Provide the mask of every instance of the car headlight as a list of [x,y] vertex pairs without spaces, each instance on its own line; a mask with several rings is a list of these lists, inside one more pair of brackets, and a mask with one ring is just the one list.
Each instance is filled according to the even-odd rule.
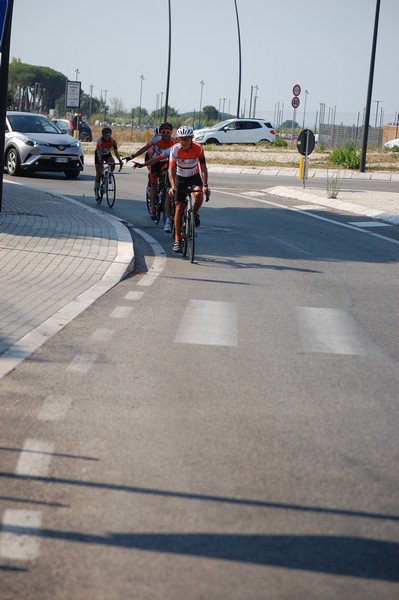
[[29,138],[21,138],[24,143],[29,146],[34,147],[38,146],[39,144],[40,143],[36,141]]
[[205,137],[203,136],[205,135],[201,134],[194,137],[196,138],[193,139],[197,140],[201,140]]
[[74,147],[80,147],[81,145],[82,144],[78,141],[71,143],[71,145],[69,146]]

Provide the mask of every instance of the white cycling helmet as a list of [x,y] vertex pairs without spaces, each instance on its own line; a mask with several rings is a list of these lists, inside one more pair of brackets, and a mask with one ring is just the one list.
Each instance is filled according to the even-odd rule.
[[194,137],[193,129],[191,127],[187,126],[183,126],[179,128],[178,128],[176,132],[176,138],[187,137]]

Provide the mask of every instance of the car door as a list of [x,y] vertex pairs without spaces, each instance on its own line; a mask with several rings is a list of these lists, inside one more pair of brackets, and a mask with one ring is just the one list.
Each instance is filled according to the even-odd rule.
[[240,136],[238,135],[237,122],[238,121],[232,121],[223,127],[223,134],[220,139],[221,143],[230,143],[228,144],[240,143],[238,140]]

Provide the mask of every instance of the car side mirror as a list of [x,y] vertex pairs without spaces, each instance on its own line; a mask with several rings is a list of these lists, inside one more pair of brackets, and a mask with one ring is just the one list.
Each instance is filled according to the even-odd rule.
[[68,132],[68,130],[64,128],[61,128],[61,132],[64,134],[67,134]]

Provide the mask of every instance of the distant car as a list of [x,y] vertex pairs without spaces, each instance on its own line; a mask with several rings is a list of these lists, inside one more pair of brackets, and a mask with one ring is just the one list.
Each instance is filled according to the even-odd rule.
[[5,155],[5,166],[9,175],[19,175],[22,171],[31,172],[63,172],[69,178],[76,178],[84,168],[84,158],[81,142],[66,133],[62,133],[61,129],[48,118],[37,114],[23,112],[7,111],[6,116],[6,126],[4,151]]
[[199,129],[194,132],[194,140],[202,144],[255,144],[262,141],[273,143],[275,140],[275,132],[271,124],[261,119],[241,119],[236,118],[223,121],[217,124],[212,127]]
[[399,148],[399,139],[394,139],[389,141],[384,144],[384,148],[391,149],[395,147],[395,146]]
[[92,131],[90,127],[86,122],[82,121],[79,127],[79,139],[82,141],[91,142],[93,138],[92,137]]
[[69,135],[73,136],[74,129],[72,121],[67,119],[52,119],[52,122],[56,124],[61,130],[65,130]]

